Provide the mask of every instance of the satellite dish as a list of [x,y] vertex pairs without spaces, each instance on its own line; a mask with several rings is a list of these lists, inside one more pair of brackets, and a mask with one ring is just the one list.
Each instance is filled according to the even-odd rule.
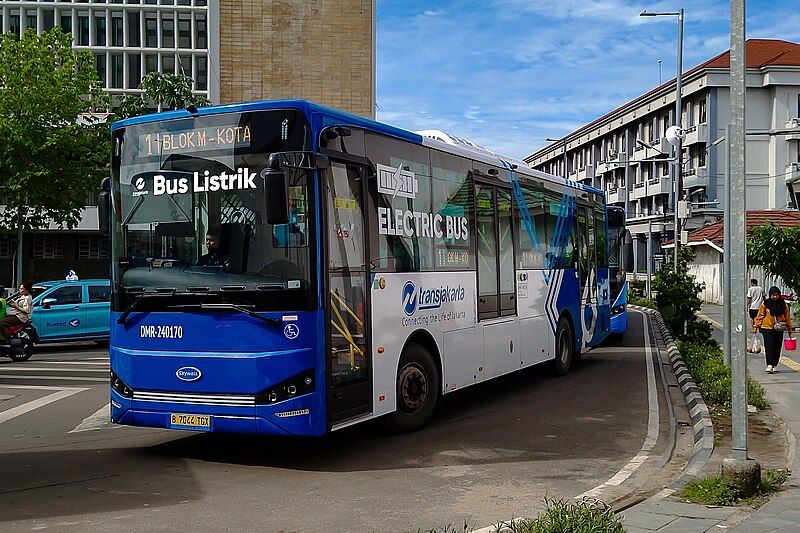
[[685,131],[680,126],[674,125],[666,129],[665,136],[670,145],[674,146],[678,146],[685,138]]

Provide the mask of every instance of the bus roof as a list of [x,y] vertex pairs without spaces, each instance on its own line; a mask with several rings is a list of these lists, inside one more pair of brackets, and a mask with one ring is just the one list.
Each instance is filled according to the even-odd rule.
[[454,144],[412,132],[302,99],[287,99],[285,100],[267,100],[199,107],[195,115],[185,109],[149,114],[116,121],[112,125],[112,131],[122,127],[180,118],[273,109],[296,109],[304,113],[310,120],[314,129],[320,130],[326,127],[336,125],[347,125],[364,128],[376,132],[465,157],[504,168],[511,168],[516,172],[531,178],[535,178],[557,183],[576,189],[604,196],[604,192],[600,189],[558,176],[534,170],[521,160],[500,155],[485,149],[470,149],[464,143]]

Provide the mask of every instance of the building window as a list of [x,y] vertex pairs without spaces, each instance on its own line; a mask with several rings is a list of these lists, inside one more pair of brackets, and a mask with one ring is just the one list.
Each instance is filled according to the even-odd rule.
[[178,17],[178,47],[185,49],[191,48],[191,16],[188,14],[180,14]]
[[78,19],[78,35],[77,44],[81,46],[87,46],[90,44],[89,35],[89,21],[88,12],[83,14],[79,14]]
[[19,10],[15,10],[11,12],[9,18],[9,32],[14,34],[18,37],[21,37],[20,18]]
[[139,54],[130,54],[128,57],[128,88],[138,88],[141,81],[141,58]]
[[11,236],[7,235],[0,235],[0,259],[9,259],[13,257],[15,244]]
[[175,46],[174,27],[174,20],[172,15],[163,15],[161,24],[162,32],[162,48],[172,48]]
[[157,19],[155,13],[147,13],[145,16],[145,46],[154,48],[158,47]]
[[121,13],[112,16],[111,23],[111,41],[112,46],[124,46],[123,31],[123,18]]
[[180,74],[187,76],[192,76],[192,63],[191,56],[187,56],[181,55],[179,58]]
[[196,28],[195,44],[196,48],[201,49],[207,48],[207,29],[206,18],[204,14],[198,14],[195,19],[195,30]]
[[145,55],[145,73],[155,72],[158,71],[158,56],[154,55]]
[[706,101],[707,100],[703,99],[698,102],[698,124],[702,124],[707,122],[706,107]]
[[99,17],[95,19],[95,40],[97,46],[106,46],[106,21],[105,17]]
[[162,56],[162,67],[161,71],[164,73],[174,74],[175,70],[175,57],[170,55]]
[[98,235],[80,235],[79,240],[79,259],[104,259],[108,258],[108,251],[107,240],[105,237]]
[[71,15],[67,14],[68,15],[61,15],[60,20],[60,25],[63,32],[70,34],[72,33],[72,19]]
[[35,30],[37,29],[37,12],[34,10],[27,10],[26,23],[26,28],[31,28]]
[[111,54],[111,88],[122,88],[124,80],[124,63],[122,54]]
[[128,36],[128,46],[135,47],[140,46],[140,17],[139,13],[133,12],[127,12]]
[[97,72],[103,86],[105,88],[107,79],[106,72],[106,53],[99,53],[95,55]]
[[63,259],[63,240],[61,235],[57,234],[47,234],[39,233],[34,235],[34,259]]
[[197,90],[207,90],[207,58],[203,56],[198,56],[196,59],[196,63],[197,71],[195,81],[195,85]]

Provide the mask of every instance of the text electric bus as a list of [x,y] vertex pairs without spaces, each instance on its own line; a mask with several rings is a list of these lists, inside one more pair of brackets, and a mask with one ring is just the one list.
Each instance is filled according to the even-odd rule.
[[459,139],[437,134],[419,135],[301,100],[260,102],[167,112],[124,120],[113,124],[112,177],[105,182],[99,203],[103,230],[110,233],[112,246],[111,417],[114,423],[179,429],[288,435],[318,435],[381,415],[398,431],[416,430],[428,420],[440,395],[548,360],[559,374],[567,373],[581,349],[599,344],[610,332],[613,295],[609,278],[608,214],[601,191],[540,172]]

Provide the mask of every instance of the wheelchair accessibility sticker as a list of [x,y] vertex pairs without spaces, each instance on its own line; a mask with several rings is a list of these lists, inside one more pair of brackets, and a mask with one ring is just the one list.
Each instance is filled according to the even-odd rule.
[[283,332],[285,337],[291,340],[295,339],[299,336],[300,330],[298,326],[294,323],[290,323],[285,326]]

